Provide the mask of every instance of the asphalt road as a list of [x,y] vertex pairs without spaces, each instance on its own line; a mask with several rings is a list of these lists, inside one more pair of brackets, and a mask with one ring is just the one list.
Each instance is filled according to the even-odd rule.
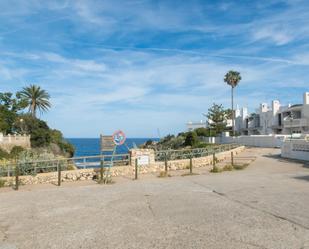
[[99,185],[92,182],[69,184],[59,187],[48,185],[22,187],[20,191],[0,190],[0,249],[74,248],[168,248],[187,249],[191,248],[238,249],[246,248],[293,249],[309,249],[309,166],[302,163],[282,160],[275,155],[280,152],[275,149],[249,149],[241,155],[257,155],[257,159],[245,170],[212,174],[204,172],[200,175],[182,177],[158,178],[154,176],[143,176],[138,182],[127,179],[115,179],[117,183],[110,185]]

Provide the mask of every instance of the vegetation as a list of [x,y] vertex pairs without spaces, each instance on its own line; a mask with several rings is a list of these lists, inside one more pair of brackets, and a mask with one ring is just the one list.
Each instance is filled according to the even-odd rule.
[[220,135],[223,131],[227,130],[227,120],[230,114],[230,109],[225,110],[221,103],[220,105],[214,103],[211,108],[208,109],[208,113],[207,116],[208,120],[212,120],[211,121],[209,124],[209,125],[215,136]]
[[[61,156],[70,157],[74,155],[74,149],[73,145],[67,142],[60,131],[49,128],[48,124],[44,121],[36,117],[37,111],[44,112],[48,110],[51,106],[49,101],[50,97],[49,94],[38,86],[30,85],[14,95],[13,93],[0,93],[0,131],[4,134],[26,134],[31,136],[31,146],[36,154],[37,153],[46,152],[54,154],[56,156]],[[0,159],[4,158],[9,159],[17,158],[23,150],[21,147],[11,149],[13,150],[9,153],[0,149]],[[29,113],[23,111],[27,108],[29,109]]]
[[226,121],[231,115],[231,109],[224,109],[223,105],[218,105],[214,103],[212,107],[208,109],[207,118],[212,121],[209,125],[209,128],[198,128],[192,131],[184,132],[179,133],[177,136],[173,135],[168,135],[163,138],[158,142],[155,142],[151,140],[145,141],[147,142],[139,147],[144,148],[151,148],[157,150],[167,150],[171,149],[176,150],[186,148],[205,148],[213,145],[206,143],[204,138],[217,136],[221,134],[221,132],[228,130],[226,126]]
[[34,85],[30,85],[30,86],[23,88],[23,90],[19,93],[21,98],[26,102],[29,108],[29,111],[34,119],[36,116],[37,109],[38,110],[42,113],[42,112],[46,112],[51,106],[50,101],[49,103],[50,96],[48,93],[39,86]]
[[236,71],[232,71],[232,70],[227,73],[226,74],[224,78],[224,82],[231,86],[231,98],[232,116],[232,126],[233,136],[235,131],[234,126],[234,121],[235,117],[234,108],[234,88],[237,86],[241,79],[240,73]]
[[222,168],[217,167],[219,166],[215,166],[209,171],[213,173],[218,173],[226,171],[239,170],[245,169],[249,164],[247,163],[243,164],[232,164],[234,165],[228,164],[226,165]]
[[7,181],[0,178],[0,188],[4,187],[6,182]]

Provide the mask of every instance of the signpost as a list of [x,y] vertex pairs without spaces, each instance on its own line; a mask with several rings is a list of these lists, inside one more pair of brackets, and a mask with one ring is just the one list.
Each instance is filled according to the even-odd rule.
[[122,130],[117,130],[119,131],[114,132],[112,136],[113,137],[113,141],[115,145],[120,145],[124,144],[125,140],[126,140],[126,136],[125,136],[124,132],[120,131]]
[[105,136],[101,135],[100,138],[101,151],[114,151],[115,144],[114,141],[113,136]]
[[137,162],[139,166],[142,165],[149,165],[149,156],[147,155],[141,155],[143,156],[138,156],[137,158]]
[[[120,130],[114,132],[112,136],[106,136],[100,135],[100,142],[102,159],[101,162],[101,168],[100,172],[101,177],[100,182],[107,183],[111,182],[111,175],[110,168],[113,166],[114,156],[116,152],[117,146],[124,144],[126,137],[124,133]],[[105,160],[104,154],[105,155],[109,155],[109,160]],[[111,155],[109,154],[112,153]]]

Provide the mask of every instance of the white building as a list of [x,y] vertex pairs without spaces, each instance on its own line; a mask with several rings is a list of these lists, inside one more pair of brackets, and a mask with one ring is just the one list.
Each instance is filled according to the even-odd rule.
[[[209,128],[209,127],[212,122],[212,120],[204,121],[201,120],[200,122],[191,122],[191,121],[186,124],[187,128],[188,131],[192,131],[198,128]],[[228,119],[224,122],[226,122],[226,127],[230,129],[232,128],[232,120],[230,119]]]
[[271,107],[268,107],[267,103],[262,103],[256,113],[248,114],[247,108],[237,109],[235,112],[235,129],[239,134],[248,135],[258,135],[281,134],[289,134],[298,133],[309,134],[309,92],[305,92],[303,96],[303,103],[301,104],[282,106],[278,100],[272,101]]
[[206,128],[207,126],[206,122],[201,120],[200,122],[192,122],[190,121],[186,124],[187,128],[188,131],[192,131],[198,128]]

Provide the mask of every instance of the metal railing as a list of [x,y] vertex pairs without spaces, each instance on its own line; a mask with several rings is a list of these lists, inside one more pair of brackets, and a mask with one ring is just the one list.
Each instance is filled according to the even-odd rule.
[[187,149],[177,150],[173,150],[155,151],[155,159],[156,161],[175,160],[185,159],[201,157],[209,156],[215,153],[218,153],[231,150],[240,146],[241,145],[235,144],[225,144],[221,145],[211,145],[210,147],[206,148]]
[[[131,161],[130,154],[126,153],[127,154],[103,155],[68,158],[60,158],[48,160],[19,161],[15,162],[11,162],[0,166],[0,177],[8,177],[16,175],[16,169],[18,169],[19,175],[35,175],[39,173],[55,172],[60,170],[61,171],[78,169],[97,168],[110,166],[111,158],[113,158],[113,166],[125,166],[130,165]],[[155,151],[155,160],[160,161],[185,159],[209,156],[218,153],[231,150],[240,146],[237,144],[225,144],[223,145],[212,145],[206,148],[173,150]]]
[[117,154],[113,155],[103,155],[91,156],[68,158],[60,158],[48,160],[19,161],[14,162],[10,162],[0,166],[0,177],[6,177],[15,176],[17,167],[20,175],[35,175],[39,173],[44,173],[57,171],[60,168],[62,171],[67,170],[81,169],[94,168],[100,168],[101,164],[106,165],[110,164],[111,159],[113,156],[113,166],[122,166],[130,164],[130,154]]

